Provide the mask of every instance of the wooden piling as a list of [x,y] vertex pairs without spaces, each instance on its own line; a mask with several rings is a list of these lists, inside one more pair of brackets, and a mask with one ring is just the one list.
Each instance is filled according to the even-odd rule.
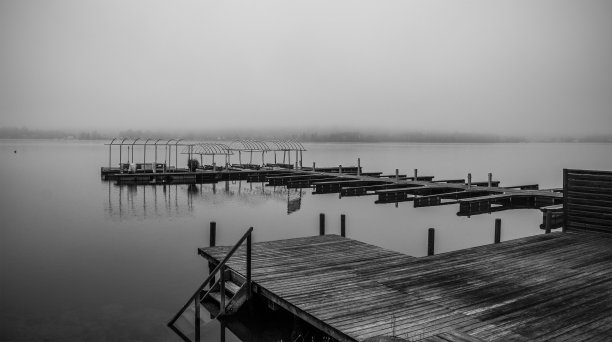
[[395,178],[396,182],[399,182],[399,169],[396,169],[395,172]]
[[428,231],[428,244],[427,255],[430,256],[434,255],[435,234],[435,228],[429,228]]
[[358,158],[357,161],[357,175],[360,176],[361,174],[361,169],[360,158]]
[[552,221],[552,212],[550,211],[546,211],[545,222],[545,234],[547,234],[551,233]]
[[495,219],[495,226],[494,239],[494,243],[496,244],[500,243],[501,239],[501,220],[502,219],[499,218]]
[[468,185],[467,183],[468,188],[471,187],[472,180],[472,176],[471,173],[468,173],[468,177],[467,175],[468,181]]
[[325,235],[325,215],[326,214],[322,213],[320,215],[319,225],[320,231],[320,235]]
[[418,177],[418,169],[414,169],[414,181],[417,181]]
[[346,216],[345,214],[341,214],[341,235],[342,237],[346,237]]
[[194,299],[195,319],[195,341],[200,341],[201,339],[200,334],[201,336],[200,327],[200,305],[201,295],[199,292]]
[[209,245],[212,247],[216,245],[216,223],[215,221],[211,221],[210,224],[210,232]]
[[488,187],[492,187],[492,173],[488,173]]
[[340,174],[342,174],[342,165],[339,165],[338,172]]

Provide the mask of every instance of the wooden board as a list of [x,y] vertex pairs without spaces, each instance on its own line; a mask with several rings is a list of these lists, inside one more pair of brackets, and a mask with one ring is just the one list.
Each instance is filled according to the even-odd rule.
[[564,182],[563,225],[569,230],[582,230],[612,233],[612,172],[585,170],[564,169]]
[[[581,232],[568,232],[541,235],[442,254],[430,257],[416,258],[353,240],[332,235],[253,243],[253,278],[257,294],[282,307],[340,341],[362,341],[373,336],[391,336],[428,341],[485,341],[612,340],[612,236]],[[199,253],[213,263],[223,258],[229,247],[200,248]],[[230,267],[241,274],[245,272],[245,250],[239,250],[229,263]]]

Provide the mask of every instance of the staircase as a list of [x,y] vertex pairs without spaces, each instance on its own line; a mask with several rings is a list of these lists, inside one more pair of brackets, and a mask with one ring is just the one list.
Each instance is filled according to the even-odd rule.
[[[251,284],[251,236],[253,228],[251,227],[236,244],[221,262],[212,270],[207,278],[198,288],[194,294],[167,325],[185,341],[200,341],[200,332],[202,324],[210,322],[211,320],[236,313],[245,302],[250,298],[252,293]],[[241,275],[232,270],[227,268],[226,263],[246,239],[246,276]],[[210,314],[208,318],[202,318],[200,313],[202,305]],[[186,335],[183,331],[193,331],[193,339]]]

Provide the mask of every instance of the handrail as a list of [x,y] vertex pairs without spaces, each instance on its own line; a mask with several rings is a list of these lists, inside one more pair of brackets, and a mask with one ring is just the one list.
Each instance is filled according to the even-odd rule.
[[[192,301],[198,297],[206,286],[218,271],[222,269],[230,258],[244,241],[247,240],[247,271],[245,284],[247,288],[247,292],[249,297],[251,292],[251,236],[253,227],[250,227],[247,231],[224,258],[209,274],[205,281],[200,285],[196,291],[188,300],[173,318],[169,321],[168,326],[172,326],[185,311]],[[195,325],[199,326],[198,321]]]

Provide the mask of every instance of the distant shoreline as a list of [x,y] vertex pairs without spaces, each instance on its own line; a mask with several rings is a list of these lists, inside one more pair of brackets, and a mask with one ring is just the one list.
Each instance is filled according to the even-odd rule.
[[290,139],[306,143],[445,143],[527,143],[531,142],[600,143],[612,143],[612,135],[562,136],[552,137],[548,136],[536,137],[523,137],[473,133],[423,132],[398,132],[393,133],[352,131],[312,132],[293,132],[275,131],[254,133],[245,131],[191,132],[182,132],[126,130],[117,132],[105,132],[101,133],[94,131],[46,130],[6,127],[0,127],[0,139],[24,139],[79,140],[83,141],[100,140],[110,140],[116,137],[131,137],[171,139],[181,139],[195,141],[229,141],[247,138],[264,141],[275,139]]

